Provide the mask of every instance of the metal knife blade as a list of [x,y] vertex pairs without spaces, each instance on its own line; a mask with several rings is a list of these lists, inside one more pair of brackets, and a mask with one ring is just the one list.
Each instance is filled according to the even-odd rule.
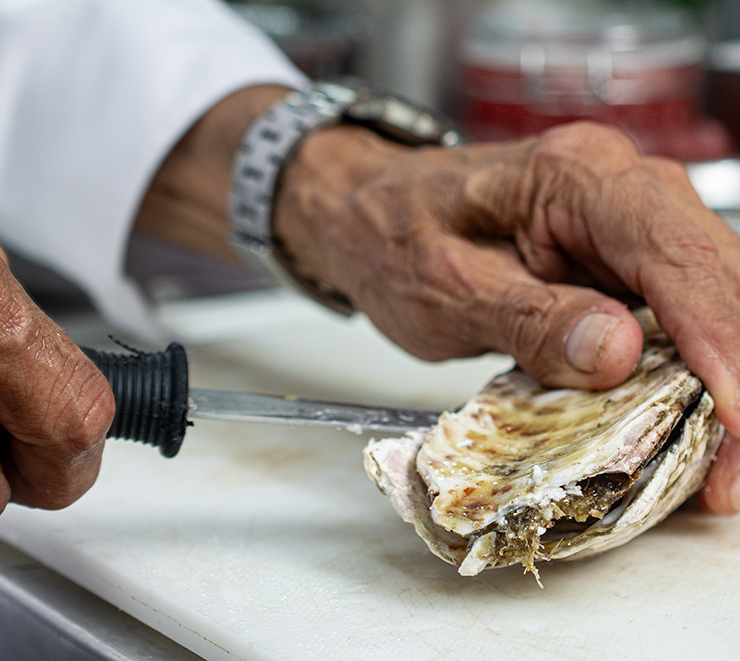
[[369,406],[309,400],[252,393],[189,388],[189,418],[276,424],[299,426],[318,426],[344,429],[359,434],[366,430],[395,433],[428,428],[437,422],[440,414],[436,412],[402,409],[382,408]]
[[178,343],[171,343],[164,352],[147,353],[130,350],[131,354],[114,354],[83,347],[82,349],[108,379],[116,402],[116,414],[106,437],[138,441],[157,447],[165,457],[174,457],[179,451],[187,429],[192,424],[189,418],[279,424],[291,426],[308,425],[337,428],[360,434],[366,430],[393,433],[427,429],[437,421],[439,414],[435,412],[387,408],[319,401],[241,392],[189,388],[189,367],[184,347]]

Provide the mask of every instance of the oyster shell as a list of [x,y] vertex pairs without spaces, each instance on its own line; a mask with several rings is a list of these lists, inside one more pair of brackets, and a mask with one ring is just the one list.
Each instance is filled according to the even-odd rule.
[[632,376],[622,385],[608,391],[590,392],[570,389],[548,390],[516,368],[495,379],[457,413],[445,413],[428,433],[412,432],[405,437],[370,442],[364,452],[365,469],[404,520],[413,524],[433,553],[458,567],[462,575],[475,575],[484,569],[520,563],[540,580],[534,562],[589,555],[621,545],[663,519],[699,488],[725,431],[713,414],[713,401],[697,377],[689,372],[664,334],[654,329],[646,338],[641,361]]

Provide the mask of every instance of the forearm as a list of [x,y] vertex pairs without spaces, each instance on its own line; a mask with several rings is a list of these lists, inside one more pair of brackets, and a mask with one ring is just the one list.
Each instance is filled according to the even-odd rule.
[[[228,260],[237,259],[227,244],[230,231],[229,210],[234,157],[250,124],[290,91],[281,86],[255,86],[241,90],[221,101],[206,113],[177,144],[162,164],[147,191],[136,220],[134,231],[148,234],[182,247]],[[323,280],[342,279],[343,264],[326,264],[327,248],[324,244],[342,228],[322,226],[322,219],[337,219],[336,205],[348,199],[349,194],[386,169],[389,157],[405,148],[382,138],[373,132],[356,126],[340,125],[309,134],[301,143],[281,174],[274,205],[273,230],[275,237],[294,260],[301,274]],[[344,236],[333,255],[346,255]]]
[[171,151],[157,172],[143,200],[134,227],[134,231],[148,234],[188,249],[209,254],[227,260],[236,259],[228,245],[229,223],[229,204],[234,156],[249,125],[272,105],[288,93],[288,88],[270,85],[263,85],[243,89],[225,98],[204,114]]
[[[418,357],[437,360],[495,351],[512,354],[523,369],[548,386],[599,389],[616,386],[629,376],[643,349],[641,328],[628,309],[600,289],[628,290],[648,301],[689,367],[703,380],[714,400],[719,418],[732,433],[740,434],[740,414],[737,409],[738,339],[737,265],[740,243],[719,218],[703,207],[679,164],[641,157],[627,138],[610,128],[584,124],[554,129],[527,141],[450,149],[404,147],[357,126],[343,125],[310,133],[281,172],[273,208],[273,233],[298,274],[323,282],[349,298],[387,337]],[[232,98],[210,112],[175,150],[158,175],[146,202],[170,207],[156,216],[169,227],[166,236],[186,246],[226,255],[231,164],[242,133],[257,114],[283,95],[277,89],[257,98],[254,90]],[[587,273],[595,288],[570,285],[572,273]],[[712,502],[714,511],[729,511],[730,505]],[[728,496],[725,483],[713,491]]]

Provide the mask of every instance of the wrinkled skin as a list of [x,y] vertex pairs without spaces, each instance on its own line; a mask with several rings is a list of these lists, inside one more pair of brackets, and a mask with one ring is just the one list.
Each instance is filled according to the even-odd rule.
[[[387,336],[414,355],[435,361],[496,351],[510,353],[527,372],[549,385],[603,389],[624,381],[636,365],[643,342],[639,325],[621,301],[629,295],[647,302],[691,369],[702,379],[716,401],[719,418],[733,435],[740,435],[738,388],[740,381],[740,239],[698,199],[681,164],[665,159],[640,157],[630,140],[614,129],[585,123],[551,129],[539,137],[507,144],[485,144],[453,149],[404,147],[362,128],[344,125],[310,134],[281,175],[272,228],[300,273],[324,282],[348,296]],[[135,230],[228,258],[228,206],[233,155],[249,122],[287,92],[282,87],[260,86],[233,93],[204,115],[171,152],[156,175],[142,205]],[[701,497],[707,509],[727,514],[740,508],[732,499],[734,479],[740,472],[740,451],[734,438],[722,446]]]
[[[511,353],[525,370],[548,385],[602,389],[621,383],[635,367],[643,343],[639,326],[627,308],[616,299],[630,293],[646,301],[692,371],[703,380],[716,402],[719,418],[733,435],[740,434],[738,387],[740,373],[740,240],[717,215],[706,208],[693,190],[682,165],[667,159],[640,157],[630,140],[612,128],[584,123],[551,129],[540,137],[511,144],[479,145],[456,149],[411,149],[391,144],[359,128],[339,128],[307,141],[285,173],[275,222],[298,271],[327,283],[349,297],[386,335],[413,354],[434,361],[492,351]],[[706,508],[721,513],[733,513],[732,484],[740,466],[740,453],[733,438],[722,449],[701,497]],[[342,144],[346,158],[330,157],[338,152]]]
[[10,501],[34,507],[57,509],[67,506],[81,496],[94,481],[98,473],[106,432],[111,425],[114,413],[113,395],[105,378],[58,326],[41,312],[27,296],[8,269],[4,253],[0,250],[0,409],[0,499],[0,512]]

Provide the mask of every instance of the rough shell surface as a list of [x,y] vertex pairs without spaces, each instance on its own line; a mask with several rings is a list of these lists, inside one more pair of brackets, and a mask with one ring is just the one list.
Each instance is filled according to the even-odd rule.
[[[547,390],[517,369],[498,377],[457,413],[445,413],[429,433],[412,433],[403,438],[372,441],[364,451],[366,470],[405,521],[410,522],[436,555],[459,567],[462,574],[473,575],[484,569],[520,562],[536,573],[532,561],[596,553],[624,543],[666,517],[700,486],[724,432],[713,413],[713,402],[698,379],[689,372],[663,334],[657,333],[648,339],[637,371],[622,385],[609,391]],[[602,475],[628,476],[631,487],[610,512],[574,533],[551,539],[539,539],[555,521],[539,524],[530,544],[518,554],[497,555],[491,549],[508,522],[527,512],[537,512],[541,518],[566,496],[577,499],[584,480]]]

